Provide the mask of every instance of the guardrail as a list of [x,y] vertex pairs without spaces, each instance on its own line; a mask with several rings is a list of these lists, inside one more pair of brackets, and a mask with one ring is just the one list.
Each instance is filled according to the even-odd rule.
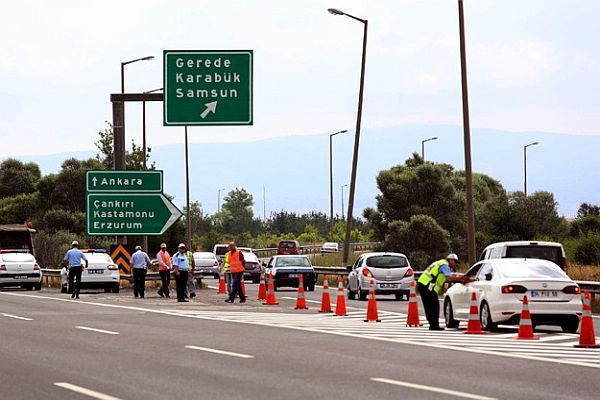
[[[365,242],[361,243],[350,243],[350,251],[360,251],[371,250],[375,247],[381,243],[378,242]],[[253,249],[253,252],[260,258],[264,258],[276,255],[277,251],[277,248],[265,248],[261,249]],[[306,245],[300,247],[302,254],[317,254],[321,252],[322,245]]]
[[[60,269],[51,269],[41,269],[42,273],[42,284],[48,287],[52,286],[53,284],[60,285]],[[148,271],[146,275],[146,281],[156,281],[161,279],[158,271]],[[131,274],[120,274],[120,280],[124,280],[133,283],[133,278]],[[199,274],[195,276],[196,281],[200,283],[204,276]],[[171,271],[171,278],[174,279],[174,273],[175,272]]]

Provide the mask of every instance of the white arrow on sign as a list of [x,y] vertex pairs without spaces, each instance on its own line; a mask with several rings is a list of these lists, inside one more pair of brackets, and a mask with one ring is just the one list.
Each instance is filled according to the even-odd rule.
[[162,234],[184,214],[168,199],[161,193],[160,196],[168,210],[171,212],[171,216],[167,221],[161,230],[160,234]]
[[200,115],[203,120],[211,111],[214,115],[215,111],[216,113],[217,101],[213,101],[215,102],[210,102],[205,104],[206,108]]
[[97,178],[95,176],[92,178],[93,186],[95,187],[97,183]]

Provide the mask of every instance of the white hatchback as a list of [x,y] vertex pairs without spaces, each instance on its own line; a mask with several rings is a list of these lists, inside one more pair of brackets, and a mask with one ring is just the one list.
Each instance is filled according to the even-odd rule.
[[564,271],[553,262],[537,259],[491,259],[476,263],[465,274],[476,280],[465,284],[458,283],[449,288],[444,298],[444,314],[447,327],[456,329],[461,321],[468,321],[472,293],[476,292],[482,328],[486,330],[495,330],[498,324],[511,325],[519,324],[522,307],[523,297],[527,295],[533,325],[559,325],[563,331],[573,333],[577,331],[582,308],[579,286],[566,275]]
[[26,250],[0,250],[0,287],[19,287],[29,289],[41,290],[41,280],[42,276],[40,268],[36,261],[35,257]]
[[[120,275],[118,266],[114,262],[105,250],[87,250],[83,249],[84,253],[88,261],[88,268],[83,268],[81,283],[81,288],[102,288],[107,292],[119,293],[120,287]],[[70,293],[72,292],[68,285],[68,273],[65,267],[61,272],[61,293]]]

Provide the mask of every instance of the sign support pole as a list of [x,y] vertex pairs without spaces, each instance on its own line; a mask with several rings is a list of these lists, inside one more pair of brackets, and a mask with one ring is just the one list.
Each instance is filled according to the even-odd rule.
[[188,251],[192,251],[191,248],[191,231],[190,208],[190,193],[189,170],[189,160],[188,137],[188,129],[187,125],[184,127],[185,131],[185,157],[186,191],[186,235],[187,247]]

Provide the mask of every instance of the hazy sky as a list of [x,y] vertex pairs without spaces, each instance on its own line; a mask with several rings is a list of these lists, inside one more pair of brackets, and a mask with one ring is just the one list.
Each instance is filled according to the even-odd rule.
[[[254,49],[254,125],[250,127],[200,127],[191,129],[190,141],[235,141],[330,131],[354,127],[359,76],[362,24],[346,17],[330,15],[325,9],[335,7],[369,20],[369,40],[364,111],[364,127],[378,127],[409,123],[461,125],[461,111],[457,0],[395,0],[387,1],[317,0],[121,1],[5,1],[0,18],[0,79],[0,131],[2,138],[0,157],[92,149],[98,132],[112,116],[109,95],[120,90],[120,62],[152,54],[155,59],[126,66],[126,91],[140,92],[162,87],[162,49]],[[465,0],[472,126],[521,131],[535,130],[600,135],[600,0]],[[162,127],[162,105],[148,105],[148,145],[182,142],[182,128]],[[126,110],[128,139],[141,140],[141,107],[132,103]]]

